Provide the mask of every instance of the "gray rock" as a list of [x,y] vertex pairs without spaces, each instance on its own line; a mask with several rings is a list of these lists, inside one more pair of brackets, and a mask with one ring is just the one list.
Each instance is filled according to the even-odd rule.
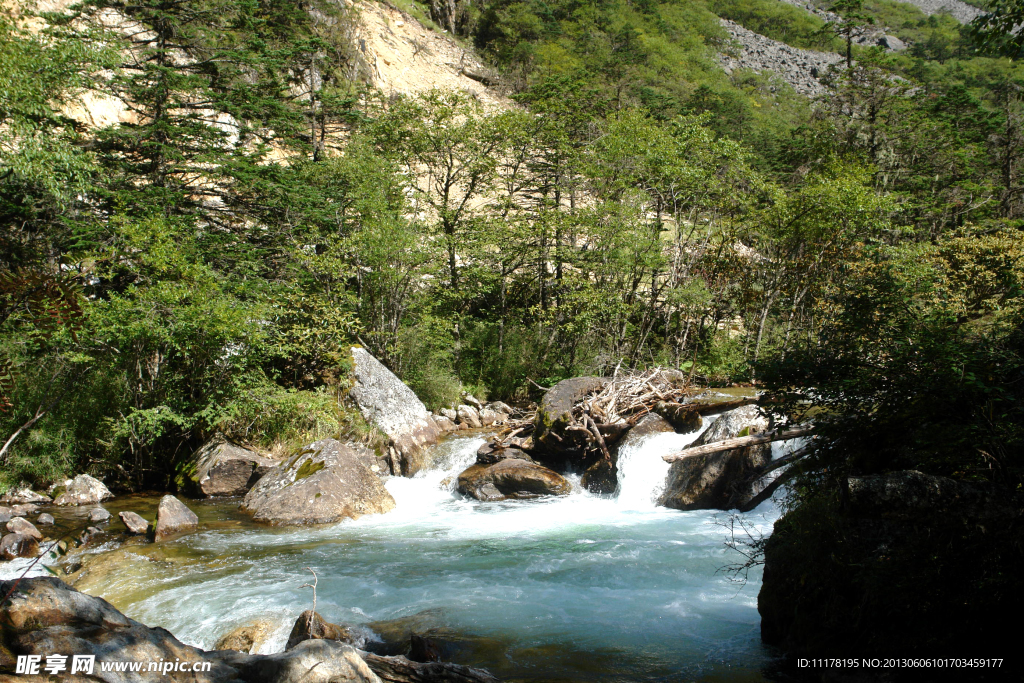
[[20,557],[34,557],[38,555],[39,548],[38,539],[28,535],[16,533],[10,533],[5,535],[0,540],[0,559],[11,560]]
[[129,534],[136,535],[141,535],[146,534],[149,528],[149,522],[140,515],[131,511],[123,511],[118,514],[124,524]]
[[23,517],[36,512],[39,508],[39,506],[34,504],[17,504],[12,506],[11,511],[11,515],[14,517]]
[[12,519],[12,515],[9,513],[0,513],[0,523],[5,523],[11,519]]
[[55,524],[55,519],[51,514],[47,513],[43,513],[38,516],[36,524],[39,525],[46,526]]
[[6,504],[31,503],[48,503],[52,501],[48,496],[38,493],[28,488],[20,489],[9,491],[0,497],[0,503]]
[[[722,452],[687,457],[673,463],[667,476],[666,487],[659,501],[660,505],[680,510],[713,509],[727,510],[737,508],[754,494],[744,486],[756,470],[768,463],[771,458],[770,443]],[[768,427],[768,421],[760,413],[756,406],[746,406],[721,414],[691,446],[698,446],[762,431]]]
[[73,480],[65,481],[64,491],[58,495],[54,502],[57,506],[71,506],[96,504],[109,498],[113,495],[102,482],[86,474],[77,475]]
[[506,416],[510,415],[514,412],[512,408],[506,404],[500,401],[496,401],[488,404],[488,408],[489,408]]
[[504,414],[498,412],[487,408],[483,408],[478,413],[481,424],[487,426],[504,423],[506,418]]
[[484,426],[476,409],[468,405],[463,404],[458,406],[457,411],[459,422],[466,425],[470,428],[479,428]]
[[107,521],[112,517],[111,513],[101,506],[90,511],[88,518],[90,522],[99,523]]
[[171,495],[165,495],[160,499],[155,527],[154,539],[159,542],[180,533],[196,529],[199,521],[197,515],[175,497]]
[[529,462],[533,462],[532,458],[519,448],[505,446],[501,447],[496,447],[494,442],[487,442],[478,449],[476,460],[477,464],[487,465],[494,464],[502,460],[511,459],[523,460]]
[[181,662],[204,662],[210,664],[210,671],[190,672],[185,677],[154,672],[104,672],[101,679],[107,683],[158,683],[170,680],[187,680],[191,683],[351,683],[381,683],[353,647],[326,639],[305,641],[289,651],[270,656],[252,655],[229,651],[208,652],[183,644],[165,629],[148,627],[125,616],[104,600],[78,592],[55,577],[25,578],[15,587],[15,581],[0,581],[0,595],[14,590],[5,612],[4,646],[9,651],[31,655],[94,655],[97,661],[96,674],[102,661]]
[[904,470],[877,475],[858,477],[848,477],[847,482],[849,511],[854,514],[876,517],[892,517],[919,516],[923,513],[938,514],[949,508],[967,509],[973,516],[985,517],[985,508],[991,509],[987,496],[976,487],[949,478],[926,474],[915,470]]
[[412,390],[367,351],[359,347],[352,347],[355,381],[350,393],[365,419],[386,434],[398,458],[392,461],[392,473],[410,477],[426,465],[425,447],[437,442],[441,432],[428,411]]
[[225,496],[243,496],[276,462],[229,441],[222,435],[217,434],[193,454],[186,468],[187,477],[194,492],[199,495],[208,497]]
[[458,475],[457,490],[462,494],[484,501],[502,500],[509,498],[532,498],[549,495],[568,495],[572,489],[571,484],[563,477],[550,469],[522,459],[511,458],[501,460],[491,465],[475,464]]
[[446,433],[458,430],[458,426],[454,421],[443,415],[439,415],[434,418],[435,423],[442,432]]
[[395,502],[369,465],[374,459],[373,454],[361,444],[342,443],[332,438],[315,442],[270,471],[246,495],[241,507],[258,521],[279,525],[319,524],[335,522],[347,518],[357,518],[365,514],[384,513],[394,508]]
[[468,394],[463,394],[463,399],[465,403],[473,407],[479,411],[482,407],[482,403],[472,395],[467,393]]
[[12,533],[31,537],[37,540],[41,540],[43,536],[33,524],[24,518],[16,517],[7,522],[6,527]]
[[894,36],[888,35],[883,35],[877,40],[877,44],[882,47],[891,52],[899,52],[907,49],[907,45],[900,39]]
[[438,411],[439,415],[448,419],[454,423],[458,418],[457,411],[453,409],[447,408],[443,408]]

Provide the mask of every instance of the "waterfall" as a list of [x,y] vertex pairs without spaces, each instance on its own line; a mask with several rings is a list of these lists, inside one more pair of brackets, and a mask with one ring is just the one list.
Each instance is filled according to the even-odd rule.
[[620,448],[618,456],[618,480],[617,503],[620,508],[632,510],[644,510],[654,508],[665,486],[670,464],[663,460],[662,456],[682,449],[697,439],[709,423],[705,420],[705,427],[693,433],[681,435],[672,432],[651,434],[629,442]]

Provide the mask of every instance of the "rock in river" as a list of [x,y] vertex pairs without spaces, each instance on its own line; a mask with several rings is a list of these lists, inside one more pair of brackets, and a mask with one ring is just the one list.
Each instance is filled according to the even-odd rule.
[[325,439],[311,444],[269,472],[246,494],[241,509],[252,514],[255,520],[278,525],[323,524],[374,513],[384,513],[394,508],[395,502],[370,466],[376,456],[361,444],[340,442],[334,439]]
[[112,494],[103,483],[87,474],[82,474],[77,476],[72,480],[65,482],[63,491],[55,498],[54,503],[59,506],[70,506],[95,504],[112,497]]
[[458,476],[458,492],[483,501],[496,501],[511,498],[532,498],[547,495],[568,495],[573,488],[565,478],[550,469],[522,459],[509,458],[490,465],[475,464],[464,471]]
[[19,557],[35,557],[38,553],[39,546],[36,538],[28,535],[16,533],[7,533],[0,541],[0,559],[9,560]]
[[412,476],[425,465],[425,447],[436,443],[442,432],[415,393],[387,368],[362,347],[352,347],[355,381],[350,391],[350,395],[358,406],[364,418],[377,427],[388,436],[390,442],[389,449],[393,452],[390,468],[394,475]]
[[41,540],[43,536],[33,524],[24,518],[16,517],[6,523],[7,530],[16,534],[20,534],[31,537],[37,540]]
[[[753,494],[746,485],[755,470],[767,464],[771,458],[770,443],[714,453],[687,457],[673,463],[668,474],[665,491],[659,501],[660,505],[681,510],[714,509],[727,510],[737,508]],[[720,415],[691,446],[698,446],[762,431],[768,427],[767,419],[761,415],[756,406],[745,406]]]
[[566,429],[573,421],[571,412],[575,404],[590,394],[601,390],[606,386],[607,380],[596,377],[578,377],[561,381],[547,391],[540,403],[536,413],[535,423],[534,442],[539,448],[557,453],[571,453],[587,446],[589,442],[586,436],[580,436],[580,432],[570,431]]
[[127,511],[123,511],[118,514],[129,534],[138,535],[147,533],[149,526],[149,522],[135,512]]
[[218,434],[208,441],[194,453],[182,474],[186,484],[196,495],[209,497],[220,496],[243,496],[276,462],[229,441],[222,435]]
[[157,542],[177,534],[195,529],[198,525],[198,517],[178,499],[170,495],[164,495],[159,504],[154,537]]
[[345,627],[327,622],[317,613],[311,610],[305,610],[296,620],[291,631],[285,649],[290,649],[302,641],[314,639],[323,639],[341,641],[348,641],[350,637],[349,630]]

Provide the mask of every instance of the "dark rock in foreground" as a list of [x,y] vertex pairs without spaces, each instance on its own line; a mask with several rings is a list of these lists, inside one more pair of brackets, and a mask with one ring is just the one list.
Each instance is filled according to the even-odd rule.
[[37,539],[29,535],[17,533],[7,533],[0,541],[0,559],[7,560],[11,560],[20,557],[36,557],[39,553],[39,544]]
[[512,458],[502,460],[492,465],[473,465],[459,475],[457,489],[461,493],[483,501],[497,501],[509,498],[532,498],[548,495],[568,495],[573,487],[565,478],[550,469],[521,459]]
[[246,494],[241,509],[252,514],[255,520],[278,525],[320,524],[336,522],[348,518],[355,519],[366,514],[385,513],[394,508],[395,502],[371,468],[376,456],[361,444],[343,443],[333,439],[325,439],[313,443],[269,472]]

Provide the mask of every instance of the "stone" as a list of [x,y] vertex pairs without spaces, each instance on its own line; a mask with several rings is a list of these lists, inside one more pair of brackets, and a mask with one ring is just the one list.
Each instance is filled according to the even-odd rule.
[[587,490],[593,493],[604,494],[612,494],[618,489],[617,463],[612,460],[600,458],[587,468],[581,478],[581,485]]
[[276,462],[232,442],[222,435],[218,433],[197,450],[190,458],[182,473],[182,483],[195,494],[202,497],[243,496]]
[[682,434],[691,433],[699,430],[703,425],[703,419],[695,406],[671,402],[660,401],[654,405],[653,410],[667,421],[673,428],[675,432]]
[[[687,457],[673,463],[667,477],[665,490],[659,500],[659,505],[681,510],[713,509],[728,510],[737,508],[755,493],[746,487],[755,471],[771,460],[771,444],[763,444],[714,453]],[[761,414],[756,406],[745,406],[720,415],[691,445],[698,446],[759,432],[768,428],[768,421]]]
[[434,421],[437,426],[442,432],[446,433],[458,430],[458,426],[454,421],[443,415],[439,415],[434,418]]
[[134,512],[128,511],[122,511],[118,514],[128,533],[132,535],[141,535],[146,534],[149,528],[149,522],[140,515]]
[[197,529],[199,520],[196,514],[174,496],[166,495],[161,498],[158,508],[157,518],[154,528],[154,540],[159,542],[181,533]]
[[254,650],[258,650],[261,645],[265,643],[267,639],[274,629],[274,624],[268,621],[262,620],[250,624],[237,627],[218,639],[214,646],[214,650],[231,650],[248,654],[252,654]]
[[35,513],[38,509],[38,505],[32,504],[17,504],[11,507],[11,515],[15,517],[23,517]]
[[436,443],[442,432],[415,393],[388,369],[363,348],[352,347],[354,383],[349,393],[365,419],[383,432],[389,438],[389,446],[397,452],[399,457],[397,461],[392,461],[391,473],[397,475],[412,476],[426,465],[426,447]]
[[309,445],[269,472],[245,496],[241,509],[253,515],[254,520],[277,525],[322,524],[335,522],[348,518],[356,519],[366,514],[385,513],[394,508],[396,502],[367,464],[374,459],[373,453],[361,444],[340,442],[334,439],[325,439]]
[[549,495],[568,495],[572,489],[570,482],[552,470],[528,461],[514,458],[502,460],[492,465],[475,464],[458,475],[457,490],[462,494],[484,501],[526,498],[532,498]]
[[900,52],[907,49],[906,43],[897,37],[889,35],[882,35],[877,41],[877,45],[884,48],[890,52]]
[[644,441],[652,434],[674,432],[674,429],[670,423],[658,414],[654,413],[649,413],[638,421],[637,424],[628,431],[618,444],[619,453],[624,449],[635,447]]
[[7,522],[6,527],[10,532],[29,536],[38,540],[42,540],[43,536],[33,524],[27,520],[21,517],[15,517]]
[[499,447],[492,442],[488,442],[481,446],[477,452],[476,463],[484,465],[490,465],[506,459],[514,459],[523,460],[529,462],[534,462],[532,458],[519,448],[503,446]]
[[482,403],[472,395],[467,393],[463,395],[463,399],[465,403],[471,406],[477,410],[480,410],[482,407]]
[[112,517],[111,513],[104,508],[100,507],[90,510],[88,518],[90,522],[99,523],[108,521]]
[[490,402],[487,407],[490,409],[507,416],[511,415],[514,411],[511,407],[504,403],[500,401]]
[[65,482],[63,491],[55,498],[54,503],[59,506],[71,506],[96,504],[114,496],[103,483],[87,474],[82,474]]
[[479,428],[484,426],[476,409],[471,406],[463,404],[458,406],[457,411],[458,419],[461,424],[465,424],[470,428]]
[[565,430],[572,422],[571,412],[575,404],[587,396],[604,388],[608,380],[596,377],[578,377],[561,381],[547,391],[537,408],[533,438],[536,448],[560,454],[577,454],[583,451],[589,443],[588,439],[579,432]]
[[447,408],[443,408],[438,411],[439,415],[453,422],[456,422],[458,418],[457,411],[453,409]]
[[505,415],[497,412],[488,408],[483,408],[477,412],[482,425],[487,426],[504,423],[506,419]]
[[48,513],[43,513],[38,516],[36,523],[37,525],[44,526],[54,525],[55,521],[54,517]]
[[350,633],[348,629],[342,626],[326,622],[319,614],[311,610],[306,610],[296,619],[286,644],[286,649],[290,649],[302,641],[313,639],[326,639],[346,642],[350,640]]
[[37,538],[28,535],[16,533],[11,533],[4,535],[0,541],[0,558],[6,560],[10,560],[20,557],[34,557],[38,555],[39,547]]
[[304,641],[289,651],[272,655],[251,655],[229,650],[208,652],[182,643],[164,628],[152,628],[126,617],[106,601],[77,591],[55,577],[37,577],[0,582],[0,595],[13,591],[4,612],[0,658],[6,653],[47,656],[56,652],[66,656],[91,655],[96,657],[96,673],[103,661],[184,662],[209,664],[208,671],[191,671],[183,676],[158,672],[104,672],[101,679],[107,683],[153,683],[186,679],[191,683],[374,683],[382,683],[351,645],[325,640]]
[[884,517],[891,518],[916,517],[924,513],[939,514],[950,508],[966,508],[976,515],[975,508],[989,507],[987,497],[976,487],[949,478],[926,474],[915,470],[903,470],[876,475],[847,478],[848,505],[850,513],[867,517]]
[[0,503],[6,504],[45,503],[50,503],[52,499],[47,496],[36,492],[28,488],[23,488],[9,491],[0,497]]
[[0,513],[0,523],[5,523],[11,519],[12,519],[12,515],[8,513]]

